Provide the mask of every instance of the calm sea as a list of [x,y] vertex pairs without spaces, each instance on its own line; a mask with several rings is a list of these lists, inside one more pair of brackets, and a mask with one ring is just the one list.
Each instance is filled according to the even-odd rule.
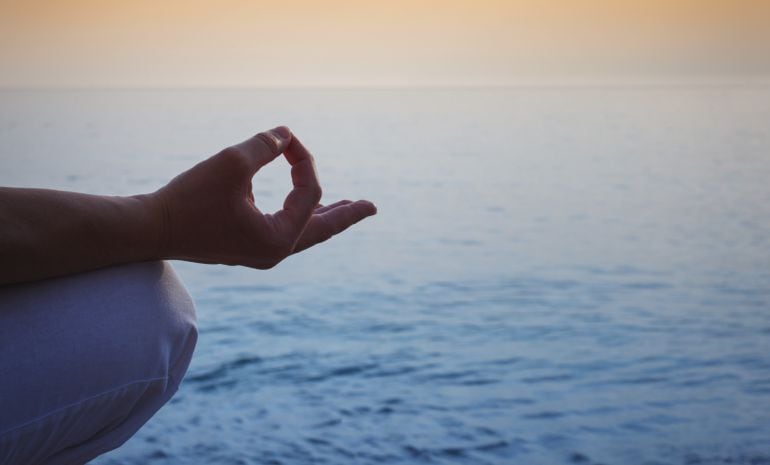
[[[770,464],[770,87],[434,90],[0,91],[0,185],[48,187],[108,194],[146,193],[203,158],[262,129],[287,123],[315,154],[327,200],[368,198],[376,202],[381,213],[327,244],[290,259],[269,272],[177,262],[176,267],[197,302],[201,335],[195,357],[179,394],[130,441],[94,464],[516,464]],[[289,187],[288,165],[280,160],[258,174],[254,182],[256,202],[266,210],[277,208]]]

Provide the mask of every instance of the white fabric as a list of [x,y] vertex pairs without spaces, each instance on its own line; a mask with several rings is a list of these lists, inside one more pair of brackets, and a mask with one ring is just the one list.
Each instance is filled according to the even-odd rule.
[[175,393],[191,359],[197,337],[194,304],[170,265],[164,262],[146,262],[104,269],[82,274],[13,286],[0,287],[0,465],[81,464],[124,443]]

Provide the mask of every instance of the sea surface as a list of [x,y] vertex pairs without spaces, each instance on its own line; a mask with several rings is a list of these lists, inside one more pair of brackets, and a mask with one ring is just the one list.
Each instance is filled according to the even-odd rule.
[[[326,200],[369,198],[379,206],[379,214],[329,242],[289,259],[271,271],[174,263],[198,305],[200,337],[192,365],[177,396],[123,447],[92,462],[97,465],[140,464],[770,464],[770,87],[673,87],[332,90],[288,89],[260,90],[0,91],[0,185],[46,187],[118,195],[152,191],[201,159],[262,129],[287,123],[315,154]],[[265,210],[277,209],[290,185],[287,163],[278,160],[258,174],[254,182],[256,202]]]

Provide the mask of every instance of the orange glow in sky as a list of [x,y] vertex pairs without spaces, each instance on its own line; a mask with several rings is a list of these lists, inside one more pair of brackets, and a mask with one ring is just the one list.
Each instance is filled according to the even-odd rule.
[[409,85],[503,85],[547,79],[697,76],[768,77],[770,73],[770,5],[766,0],[579,1],[461,0],[364,0],[290,1],[200,0],[109,2],[94,0],[34,0],[22,1],[0,0],[0,86],[110,87],[122,86]]

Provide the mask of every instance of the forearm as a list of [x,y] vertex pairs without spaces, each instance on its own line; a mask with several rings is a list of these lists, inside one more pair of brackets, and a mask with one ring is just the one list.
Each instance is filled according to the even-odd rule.
[[0,285],[75,273],[117,264],[161,258],[160,241],[163,231],[163,214],[151,196],[113,197],[39,189],[0,188]]
[[[0,285],[34,280],[86,271],[106,266],[167,258],[197,262],[247,266],[259,269],[271,268],[287,257],[329,239],[378,211],[371,202],[345,200],[326,206],[320,206],[321,192],[312,155],[286,127],[277,127],[225,149],[182,173],[153,194],[128,197],[111,197],[38,189],[0,188]],[[259,169],[282,153],[291,166],[292,189],[284,201],[283,208],[272,214],[262,213],[253,202],[252,179]]]

